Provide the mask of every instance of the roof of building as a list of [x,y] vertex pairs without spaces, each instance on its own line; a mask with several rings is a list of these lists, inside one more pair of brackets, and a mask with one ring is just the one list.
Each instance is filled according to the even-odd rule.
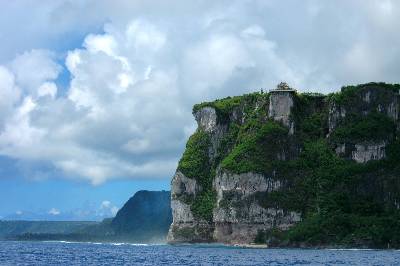
[[295,92],[296,90],[290,87],[289,86],[286,82],[282,82],[277,85],[276,89],[270,91],[273,92]]

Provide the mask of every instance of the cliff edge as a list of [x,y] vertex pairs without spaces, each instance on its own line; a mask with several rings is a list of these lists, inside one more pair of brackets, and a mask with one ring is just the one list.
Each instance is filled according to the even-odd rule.
[[299,93],[284,84],[267,93],[262,92],[227,98],[195,105],[192,111],[199,127],[190,138],[171,183],[171,203],[173,219],[167,238],[170,243],[189,242],[218,242],[232,244],[262,243],[274,246],[335,245],[370,246],[378,247],[397,246],[400,239],[400,169],[399,114],[400,86],[381,83],[369,83],[356,86],[343,87],[340,92],[327,95],[308,93]]

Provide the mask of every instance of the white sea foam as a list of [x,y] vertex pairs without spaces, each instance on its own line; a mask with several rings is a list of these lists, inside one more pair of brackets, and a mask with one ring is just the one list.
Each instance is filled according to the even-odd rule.
[[68,241],[58,240],[49,240],[47,241],[43,241],[41,242],[52,243],[63,243],[67,244],[74,243],[81,243],[79,242]]
[[366,249],[360,248],[361,249],[357,248],[331,248],[326,250],[339,251],[373,251],[377,249],[370,249],[364,248]]

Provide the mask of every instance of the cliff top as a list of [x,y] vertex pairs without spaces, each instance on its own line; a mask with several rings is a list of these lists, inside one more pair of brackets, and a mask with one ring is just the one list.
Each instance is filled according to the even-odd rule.
[[193,113],[195,113],[201,109],[205,107],[210,107],[215,108],[217,112],[224,113],[228,113],[232,111],[234,107],[238,107],[244,101],[246,101],[264,98],[267,99],[272,92],[277,91],[290,91],[294,92],[297,96],[301,97],[314,98],[322,98],[331,99],[340,102],[346,98],[350,98],[358,92],[362,90],[371,88],[386,89],[399,93],[400,93],[400,84],[392,84],[381,82],[373,82],[355,85],[343,86],[339,91],[327,94],[323,94],[318,92],[300,92],[290,87],[286,82],[282,82],[273,90],[269,90],[269,92],[265,92],[263,91],[250,93],[239,96],[231,96],[221,99],[217,99],[213,101],[205,102],[200,103],[193,106]]
[[296,92],[296,90],[292,88],[285,82],[282,82],[278,84],[275,90],[270,91],[273,92],[282,91],[287,92]]

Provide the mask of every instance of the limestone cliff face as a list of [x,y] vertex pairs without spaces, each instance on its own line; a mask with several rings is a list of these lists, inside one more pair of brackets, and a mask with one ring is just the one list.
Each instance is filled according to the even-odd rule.
[[269,193],[273,191],[278,191],[281,187],[281,181],[268,178],[263,175],[255,173],[234,174],[221,170],[217,172],[214,182],[214,188],[217,192],[217,203],[213,211],[213,219],[215,226],[213,237],[216,241],[226,243],[252,243],[258,232],[275,227],[286,229],[296,222],[300,221],[300,214],[295,212],[288,212],[279,208],[266,208],[261,206],[254,196],[258,193]]
[[[358,116],[364,119],[372,115],[382,115],[393,121],[398,130],[400,125],[399,118],[399,90],[386,90],[375,84],[358,89],[357,93],[349,92],[346,99],[341,101],[332,101],[329,105],[329,116],[328,120],[329,134],[333,132],[339,127],[351,123],[352,117]],[[386,156],[385,147],[393,138],[393,134],[386,134],[383,136],[379,136],[366,140],[351,138],[354,136],[347,136],[347,138],[342,138],[342,143],[338,143],[335,150],[337,154],[343,157],[350,158],[359,163],[365,163],[371,160],[380,160]]]
[[[258,93],[219,100],[194,106],[193,113],[198,125],[196,132],[188,141],[186,149],[171,183],[171,206],[173,213],[173,221],[168,234],[168,242],[218,242],[234,244],[242,244],[253,243],[259,234],[274,229],[285,231],[303,220],[304,208],[295,203],[285,199],[285,195],[290,192],[304,173],[300,171],[291,171],[292,163],[296,161],[304,150],[304,143],[316,139],[322,139],[328,143],[332,151],[342,158],[362,164],[372,160],[380,160],[385,158],[387,145],[395,139],[396,131],[393,127],[399,128],[399,92],[393,89],[385,90],[374,84],[370,84],[355,91],[343,91],[339,94],[326,96],[306,94],[300,94],[289,88],[275,90],[268,93]],[[365,129],[371,125],[380,124],[384,127],[381,131],[365,133]],[[362,121],[368,121],[367,125]]]
[[171,181],[171,205],[173,218],[173,222],[168,232],[167,241],[171,243],[178,242],[209,242],[212,238],[212,225],[201,219],[197,219],[192,212],[191,207],[191,201],[187,202],[188,197],[189,199],[195,198],[197,192],[199,192],[202,188],[197,183],[195,179],[188,178],[178,170]]
[[271,92],[270,98],[269,111],[269,117],[276,121],[280,121],[284,125],[289,128],[289,133],[292,134],[294,133],[294,124],[291,118],[291,112],[294,104],[295,90],[276,90]]

